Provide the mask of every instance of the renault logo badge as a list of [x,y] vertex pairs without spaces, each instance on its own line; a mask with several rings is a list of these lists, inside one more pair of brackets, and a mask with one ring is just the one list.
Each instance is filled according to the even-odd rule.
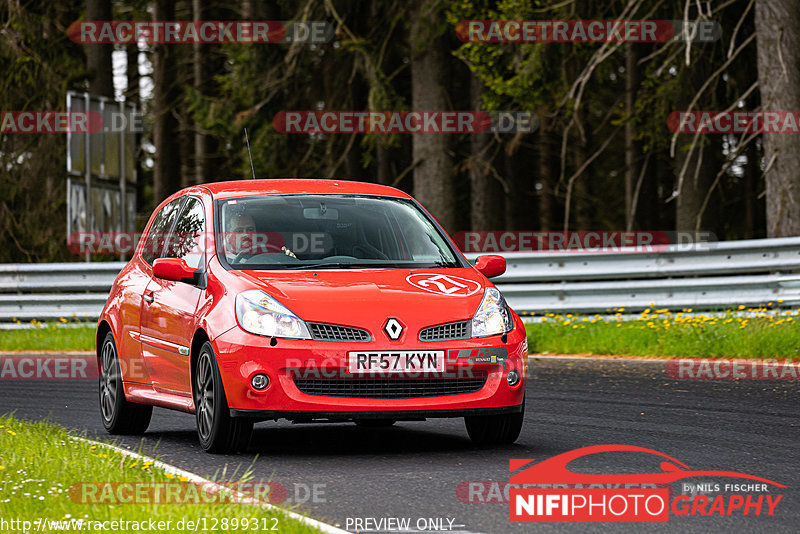
[[386,323],[384,327],[385,332],[391,340],[397,340],[401,337],[403,330],[402,326],[396,318],[390,318]]

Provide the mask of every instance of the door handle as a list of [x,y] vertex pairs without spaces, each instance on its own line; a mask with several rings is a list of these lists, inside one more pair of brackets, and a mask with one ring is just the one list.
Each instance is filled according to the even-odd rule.
[[145,294],[143,298],[145,302],[150,303],[154,302],[154,298],[152,294]]

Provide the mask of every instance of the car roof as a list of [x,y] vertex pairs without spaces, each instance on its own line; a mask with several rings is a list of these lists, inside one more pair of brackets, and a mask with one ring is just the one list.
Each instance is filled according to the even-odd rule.
[[338,179],[256,179],[206,183],[202,186],[209,190],[215,198],[223,199],[257,195],[307,194],[347,194],[370,195],[410,198],[409,195],[395,188],[377,184]]

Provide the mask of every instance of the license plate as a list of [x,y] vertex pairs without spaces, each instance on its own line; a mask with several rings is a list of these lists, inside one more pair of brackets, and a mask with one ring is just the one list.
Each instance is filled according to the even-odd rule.
[[423,372],[444,372],[445,366],[445,356],[444,351],[353,351],[348,353],[348,369],[352,374],[373,373],[385,374],[392,373]]

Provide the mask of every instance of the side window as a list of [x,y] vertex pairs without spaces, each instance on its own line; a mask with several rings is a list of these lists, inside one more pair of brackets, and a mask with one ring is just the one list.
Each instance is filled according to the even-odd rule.
[[204,224],[205,216],[202,201],[196,198],[189,197],[181,212],[174,229],[168,239],[168,244],[164,252],[163,257],[172,257],[184,259],[189,267],[195,269],[201,268],[204,256]]
[[179,198],[164,206],[156,216],[146,237],[142,255],[144,260],[151,265],[155,259],[160,256],[164,246],[166,234],[170,229],[184,198]]

